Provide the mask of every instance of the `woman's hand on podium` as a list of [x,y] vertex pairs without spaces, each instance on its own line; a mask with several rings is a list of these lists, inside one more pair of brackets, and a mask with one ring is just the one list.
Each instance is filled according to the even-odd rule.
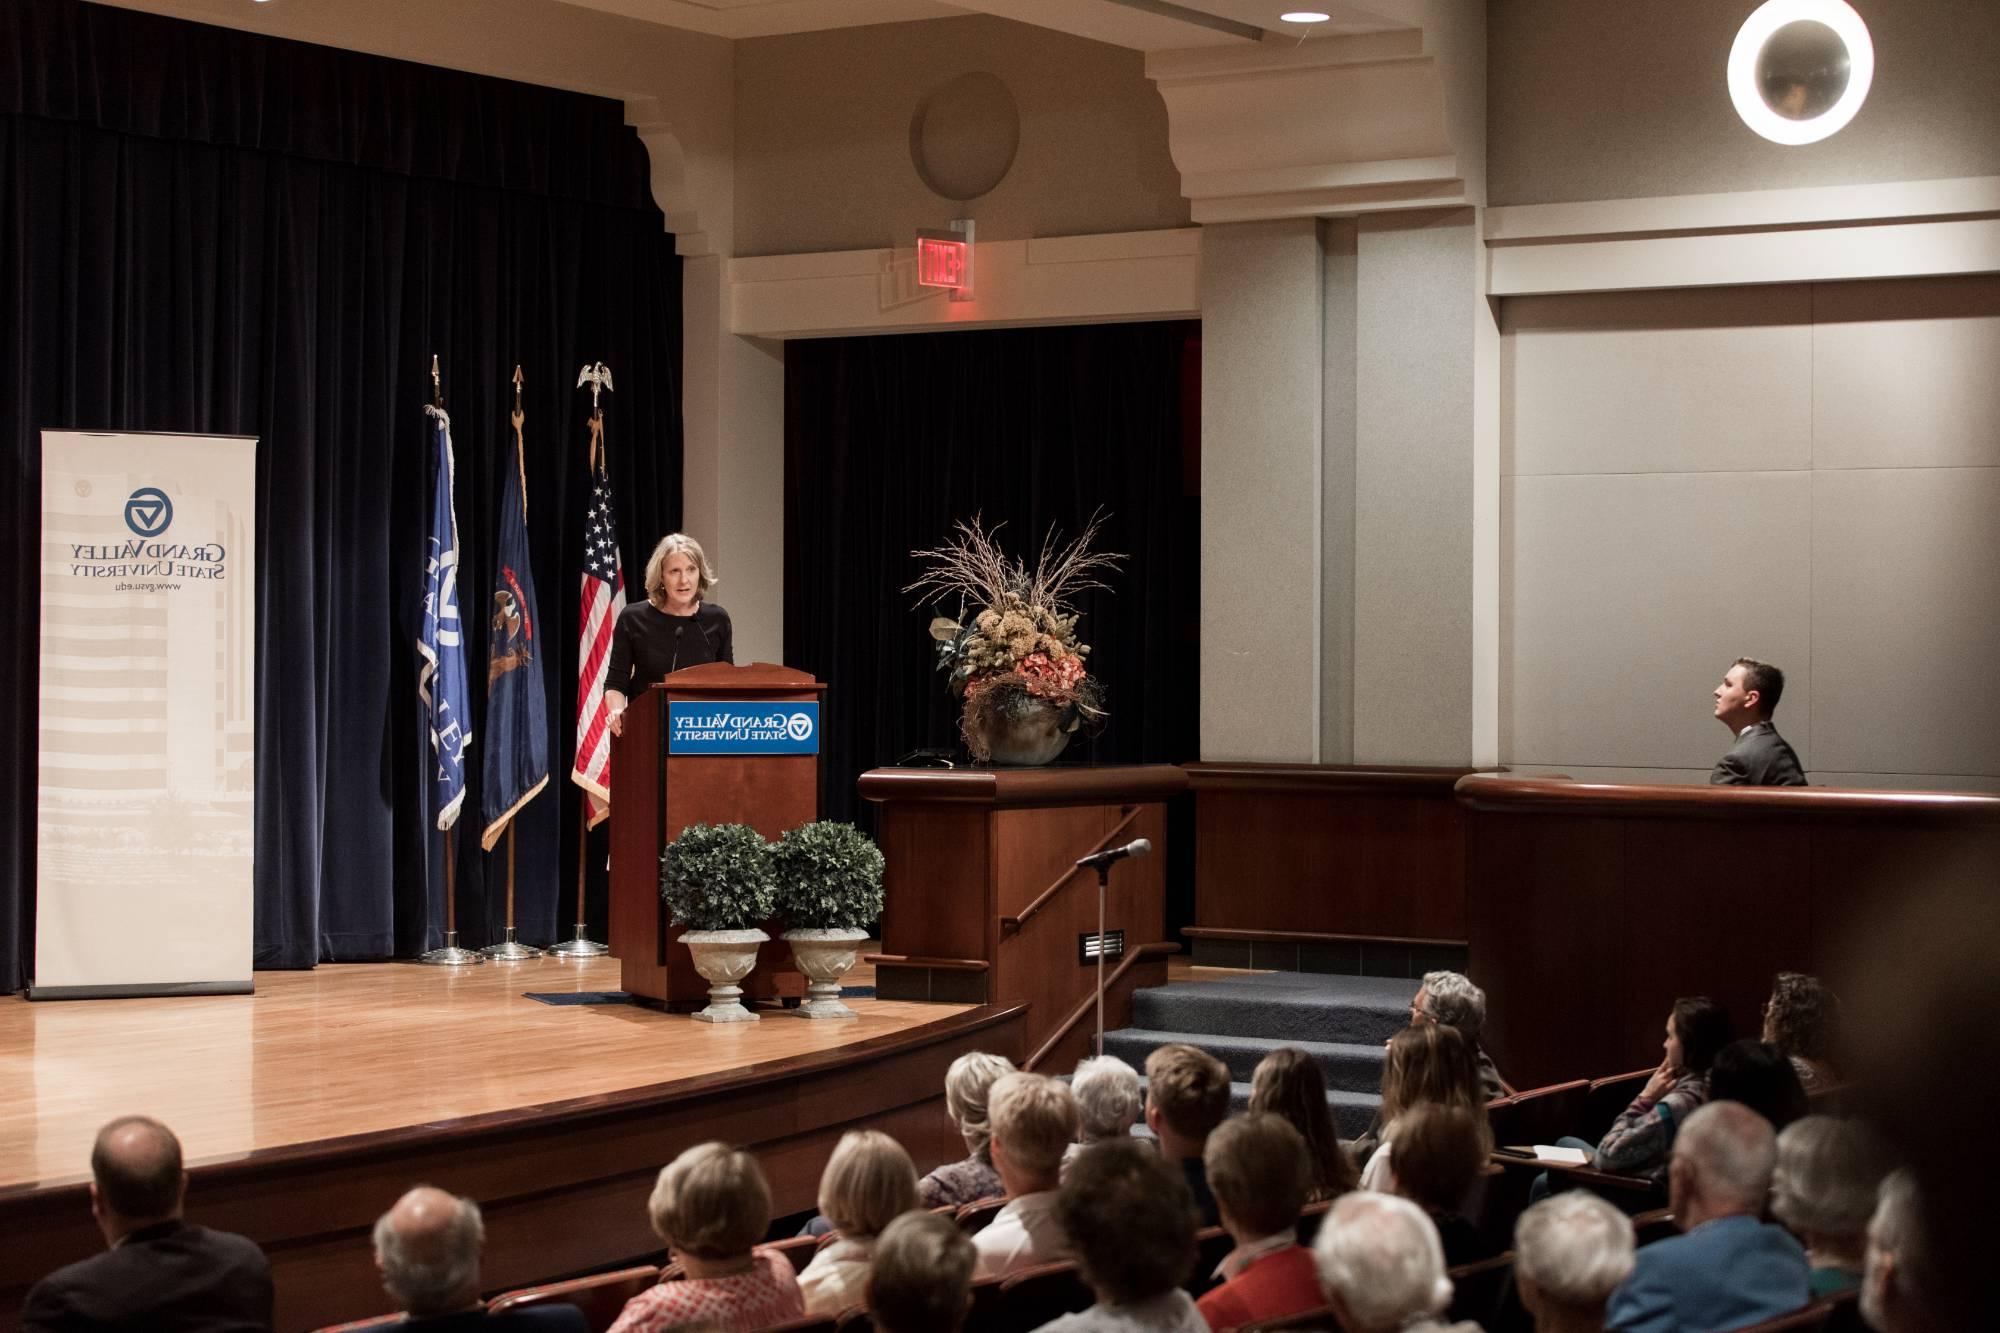
[[611,733],[615,736],[622,736],[622,723],[623,709],[617,709],[608,711],[608,720]]

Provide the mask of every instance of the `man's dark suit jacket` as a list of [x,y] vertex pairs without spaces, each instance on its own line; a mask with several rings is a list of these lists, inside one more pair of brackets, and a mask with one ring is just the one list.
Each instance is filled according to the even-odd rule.
[[397,1327],[397,1333],[588,1333],[590,1324],[580,1309],[568,1304],[550,1302],[492,1316],[479,1309],[422,1319],[412,1318]]
[[257,1244],[242,1236],[190,1225],[176,1220],[131,1232],[119,1246],[51,1273],[29,1291],[20,1317],[24,1333],[267,1333],[273,1318],[273,1286],[267,1261]]
[[1714,767],[1710,780],[1712,785],[1807,786],[1804,770],[1794,750],[1776,731],[1772,722],[1766,721],[1754,724],[1743,733],[1732,748]]

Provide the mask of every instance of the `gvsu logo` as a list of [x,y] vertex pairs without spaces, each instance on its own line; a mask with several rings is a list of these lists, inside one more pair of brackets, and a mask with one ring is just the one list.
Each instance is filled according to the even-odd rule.
[[814,719],[805,712],[795,712],[786,719],[785,726],[786,733],[792,740],[802,742],[808,740],[812,735],[814,728]]
[[131,531],[143,538],[156,537],[165,532],[172,522],[173,508],[169,497],[157,487],[143,487],[133,492],[125,503],[124,518]]

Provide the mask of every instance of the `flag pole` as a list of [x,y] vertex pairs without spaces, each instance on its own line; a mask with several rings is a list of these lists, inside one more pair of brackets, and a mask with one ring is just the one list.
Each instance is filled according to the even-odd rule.
[[569,958],[593,958],[609,954],[608,946],[588,939],[585,906],[586,868],[590,810],[589,798],[587,794],[581,799],[577,859],[575,936],[572,940],[554,945],[547,951],[550,955]]
[[[423,953],[418,960],[422,964],[456,967],[483,964],[486,960],[481,954],[458,947],[455,906],[456,820],[445,832],[446,933],[443,947]],[[439,360],[434,352],[430,373],[433,384],[433,409],[440,414],[444,409]]]
[[[575,959],[595,958],[610,954],[608,945],[590,940],[587,933],[586,897],[587,840],[591,824],[591,798],[587,791],[581,798],[578,843],[575,934],[572,940],[552,946],[548,951],[551,955]],[[591,449],[588,466],[594,480],[600,465],[599,449],[602,438],[603,422],[600,392],[612,386],[610,369],[601,362],[587,363],[582,367],[577,383],[579,390],[588,383],[592,397],[592,407],[589,421],[591,428]]]
[[[521,961],[540,957],[543,950],[522,944],[517,940],[516,917],[516,819],[509,817],[505,830],[507,863],[506,891],[506,910],[503,940],[479,950],[485,957],[498,961]],[[522,401],[523,375],[521,367],[517,364],[512,379],[514,390],[514,403],[510,418],[516,438],[516,467],[524,470],[524,439],[523,432],[525,417]],[[525,479],[523,475],[522,507],[525,518],[526,501]]]

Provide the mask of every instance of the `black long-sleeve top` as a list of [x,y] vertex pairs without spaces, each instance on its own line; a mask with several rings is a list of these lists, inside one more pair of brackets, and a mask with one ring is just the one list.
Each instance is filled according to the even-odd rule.
[[698,603],[694,615],[680,616],[664,613],[647,601],[627,605],[615,623],[605,688],[630,696],[656,683],[673,670],[720,661],[733,663],[733,630],[729,615],[722,607],[704,602]]

